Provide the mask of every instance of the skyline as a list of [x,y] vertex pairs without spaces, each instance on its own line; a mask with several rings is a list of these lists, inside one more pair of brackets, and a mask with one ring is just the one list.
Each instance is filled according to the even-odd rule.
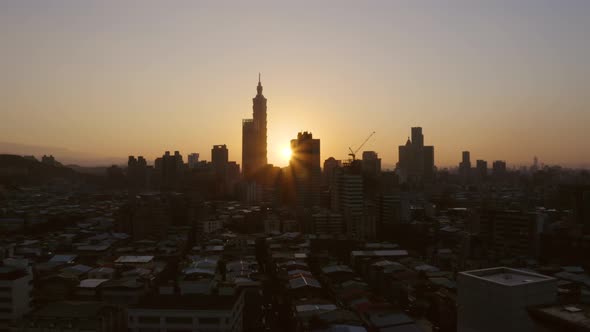
[[375,1],[367,4],[325,2],[316,6],[265,3],[258,7],[238,3],[228,10],[214,3],[162,5],[151,3],[135,7],[131,1],[116,7],[97,2],[85,5],[60,1],[47,4],[19,1],[0,4],[0,41],[8,53],[0,61],[2,71],[0,99],[0,142],[53,146],[124,161],[128,155],[143,155],[150,163],[165,151],[199,152],[204,159],[210,159],[208,152],[214,144],[227,144],[230,160],[241,161],[241,120],[250,116],[258,71],[261,75],[268,101],[268,162],[282,167],[289,164],[281,152],[300,131],[308,131],[321,140],[321,158],[346,159],[349,146],[357,146],[372,130],[378,133],[363,149],[377,151],[385,164],[397,163],[397,147],[406,141],[410,127],[419,126],[424,130],[425,144],[436,146],[435,163],[438,167],[457,166],[463,150],[471,151],[472,159],[506,160],[509,165],[530,164],[534,155],[544,163],[574,166],[590,165],[590,135],[583,126],[590,122],[590,68],[584,60],[590,57],[590,46],[583,33],[590,30],[588,2],[569,1],[565,6],[542,1],[513,4],[472,4],[457,1],[453,7],[424,2],[402,5]]

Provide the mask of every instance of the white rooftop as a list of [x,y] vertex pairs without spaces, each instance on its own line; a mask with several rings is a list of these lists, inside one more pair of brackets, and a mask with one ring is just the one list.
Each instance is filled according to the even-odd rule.
[[471,276],[469,277],[474,277],[505,286],[516,286],[526,284],[542,282],[554,280],[554,278],[531,272],[504,267],[497,267],[485,269],[461,272],[461,274]]

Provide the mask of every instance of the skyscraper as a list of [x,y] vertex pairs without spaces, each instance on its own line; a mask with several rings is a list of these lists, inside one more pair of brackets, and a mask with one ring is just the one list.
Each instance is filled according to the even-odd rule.
[[290,167],[293,173],[295,184],[296,202],[297,208],[310,208],[315,206],[319,206],[320,196],[321,169],[320,162],[320,140],[313,138],[312,133],[308,132],[300,132],[296,139],[291,140],[292,156],[290,162]]
[[462,177],[467,178],[470,176],[471,170],[470,152],[468,151],[463,151],[462,154],[462,160],[459,164],[459,172]]
[[411,130],[411,141],[409,137],[406,144],[402,146],[399,146],[399,154],[398,171],[402,182],[429,182],[433,180],[434,176],[434,146],[424,146],[424,138],[421,127],[413,127]]
[[226,176],[225,175],[228,163],[228,150],[226,144],[222,145],[214,145],[211,151],[211,157],[212,165],[218,178],[222,178]]
[[257,88],[257,94],[253,99],[253,115],[252,119],[244,119],[242,124],[243,128],[242,145],[242,164],[243,174],[246,179],[251,179],[267,165],[267,100],[262,93],[263,89],[259,76],[259,80]]

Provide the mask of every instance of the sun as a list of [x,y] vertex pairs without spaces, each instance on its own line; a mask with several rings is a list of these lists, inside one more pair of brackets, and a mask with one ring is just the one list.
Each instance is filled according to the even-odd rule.
[[285,160],[289,160],[291,158],[292,152],[291,148],[289,147],[285,147],[281,149],[281,155]]

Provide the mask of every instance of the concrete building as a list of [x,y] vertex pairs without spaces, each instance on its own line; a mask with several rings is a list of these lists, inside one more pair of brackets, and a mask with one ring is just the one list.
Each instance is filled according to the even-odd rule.
[[199,153],[190,153],[188,156],[188,165],[189,169],[191,169],[196,168],[199,162]]
[[32,284],[33,276],[25,268],[9,266],[0,266],[0,331],[8,331],[9,326],[15,322],[31,310]]
[[424,139],[421,127],[413,127],[411,131],[412,136],[407,141],[405,145],[399,146],[399,161],[397,167],[400,177],[401,182],[417,183],[424,182],[431,182],[434,178],[434,146],[424,146]]
[[550,304],[556,301],[557,295],[557,279],[538,274],[504,267],[460,272],[457,279],[458,287],[458,332],[520,332],[535,331],[535,325],[528,312],[527,307]]
[[362,155],[362,159],[361,163],[362,167],[362,173],[367,176],[372,177],[377,177],[381,172],[381,160],[378,156],[377,152],[373,151],[364,151]]
[[308,209],[320,205],[320,200],[321,168],[320,161],[320,139],[314,139],[311,132],[299,132],[296,139],[291,140],[291,145],[292,155],[289,165],[292,171],[295,185],[296,205],[298,210]]
[[146,299],[137,305],[128,308],[128,331],[136,332],[145,331],[157,331],[164,332],[181,331],[238,332],[243,330],[243,321],[244,299],[242,295],[158,295]]
[[315,234],[319,234],[338,235],[344,233],[344,222],[342,214],[330,212],[329,210],[324,210],[312,215],[313,223],[313,229]]
[[119,307],[100,302],[63,301],[48,304],[26,316],[19,323],[15,331],[24,332],[65,331],[74,332],[82,332],[86,331],[101,332],[113,332],[126,331],[126,322],[123,310]]

